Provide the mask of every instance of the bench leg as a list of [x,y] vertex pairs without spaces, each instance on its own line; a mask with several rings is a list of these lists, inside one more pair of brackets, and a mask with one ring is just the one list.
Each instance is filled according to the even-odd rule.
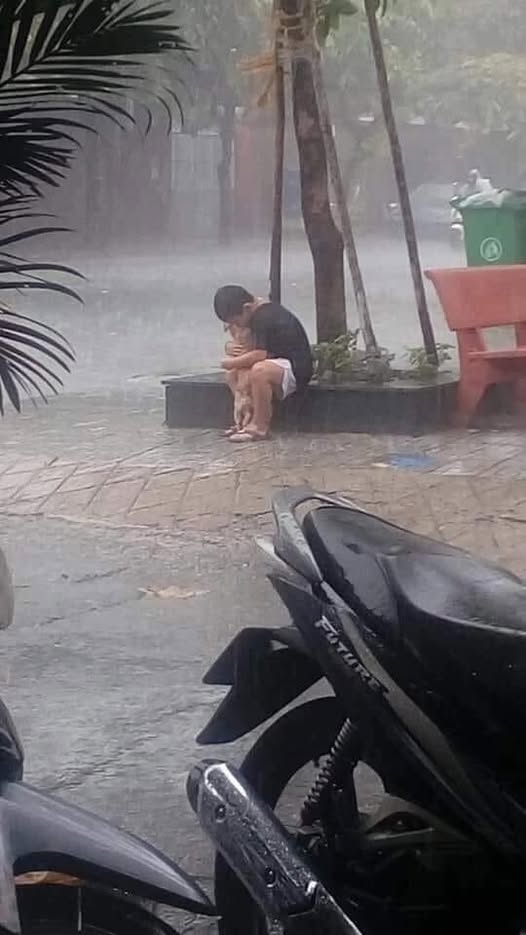
[[484,394],[488,384],[483,380],[462,377],[458,388],[457,405],[457,411],[455,419],[456,426],[467,428]]

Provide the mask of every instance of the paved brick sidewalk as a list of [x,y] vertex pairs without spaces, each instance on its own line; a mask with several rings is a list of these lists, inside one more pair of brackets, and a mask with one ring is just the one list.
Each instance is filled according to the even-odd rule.
[[[455,543],[499,561],[526,576],[526,454],[521,433],[512,431],[451,432],[414,439],[395,436],[340,435],[279,437],[268,443],[236,448],[210,432],[157,433],[156,445],[145,449],[132,431],[116,447],[121,455],[104,460],[104,445],[78,447],[78,460],[70,448],[66,457],[53,455],[53,442],[46,436],[43,455],[35,455],[28,431],[10,454],[8,446],[0,457],[0,513],[62,517],[73,521],[136,527],[176,535],[189,531],[209,536],[241,533],[270,526],[269,501],[273,487],[307,483],[320,490],[345,492],[363,505],[413,529]],[[56,450],[65,450],[57,439]]]

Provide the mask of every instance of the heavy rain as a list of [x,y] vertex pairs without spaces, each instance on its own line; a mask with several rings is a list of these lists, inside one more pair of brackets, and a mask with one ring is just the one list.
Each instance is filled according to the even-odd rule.
[[[369,933],[462,931],[451,920],[475,900],[477,930],[519,935],[526,922],[513,874],[486,894],[502,854],[519,865],[521,758],[513,729],[521,720],[522,575],[526,572],[524,405],[526,254],[525,83],[526,16],[512,0],[352,0],[18,0],[0,0],[0,116],[5,155],[0,151],[0,475],[1,547],[11,574],[0,562],[0,617],[9,628],[0,634],[1,692],[25,747],[24,781],[153,844],[213,900],[215,846],[187,800],[186,779],[195,763],[211,756],[238,765],[274,721],[307,703],[299,728],[268,733],[268,774],[264,753],[245,769],[349,920]],[[50,825],[26,818],[38,841],[31,852],[1,858],[17,885],[23,935],[64,918],[64,931],[157,931],[157,922],[116,913],[104,929],[97,893],[120,895],[182,931],[221,932],[270,931],[283,917],[262,920],[246,894],[237,921],[227,906],[242,899],[240,885],[216,868],[217,907],[208,917],[188,902],[134,874],[104,832],[61,838],[75,823],[48,804]],[[321,519],[299,524],[320,580],[301,579],[322,622],[347,607],[332,645],[372,697],[345,693],[318,646],[307,639],[267,579],[272,562],[255,541],[275,535],[271,496],[296,487],[344,497],[355,507],[325,505],[356,518],[356,507],[418,535],[345,527],[336,546]],[[313,379],[302,380],[294,350],[262,338],[256,317],[278,305],[298,318],[312,347]],[[248,289],[250,302],[222,320],[213,297],[227,283]],[[241,322],[255,339],[239,368],[224,331]],[[282,528],[280,572],[300,579],[306,566],[287,549]],[[247,370],[249,417],[238,425],[236,407],[242,370]],[[202,682],[208,669],[244,628],[253,628],[220,664],[220,676]],[[476,859],[481,865],[461,893],[455,882]],[[459,768],[474,782],[451,793]],[[277,796],[267,790],[298,760]],[[106,858],[89,850],[99,833]],[[506,787],[507,812],[492,785]],[[74,916],[86,891],[86,916]],[[275,870],[261,865],[269,889]],[[207,746],[196,740],[208,724]]]

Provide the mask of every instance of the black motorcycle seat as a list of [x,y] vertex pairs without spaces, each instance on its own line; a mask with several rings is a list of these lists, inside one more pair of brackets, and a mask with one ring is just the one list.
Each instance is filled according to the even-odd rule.
[[374,516],[352,509],[325,506],[309,513],[304,520],[304,532],[325,580],[367,623],[386,636],[398,636],[408,616],[412,622],[432,619],[470,627],[478,631],[489,631],[526,637],[526,585],[514,575],[489,563],[477,559],[462,550],[411,532]]

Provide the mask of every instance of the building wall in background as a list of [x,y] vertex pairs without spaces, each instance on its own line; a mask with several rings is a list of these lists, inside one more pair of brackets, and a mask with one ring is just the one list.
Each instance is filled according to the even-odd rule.
[[[126,133],[106,122],[101,128],[101,135],[86,133],[73,169],[61,186],[47,193],[42,210],[51,212],[75,234],[57,235],[57,247],[61,243],[68,249],[104,249],[113,247],[170,250],[185,242],[217,240],[219,204],[217,169],[221,151],[219,135],[214,129],[194,135],[166,131],[165,125],[154,126],[146,138],[135,131]],[[401,128],[405,159],[411,189],[425,182],[452,183],[463,179],[472,164],[493,177],[498,186],[526,184],[515,169],[516,151],[501,135],[480,136],[460,129],[425,126],[406,126]],[[232,165],[234,236],[267,236],[271,225],[274,153],[274,130],[271,113],[263,111],[247,115],[237,124]],[[371,227],[382,222],[384,205],[396,198],[392,169],[381,125],[374,127],[339,126],[336,136],[347,191],[355,220]],[[285,218],[301,225],[298,163],[295,140],[289,120],[286,143],[285,174]]]
[[[215,238],[217,234],[219,198],[216,167],[220,157],[220,142],[217,133],[213,131],[192,136],[154,128],[145,139],[137,133],[123,133],[119,128],[105,125],[101,136],[87,133],[82,141],[82,148],[70,174],[61,186],[46,193],[43,209],[51,212],[75,232],[74,240],[81,249],[87,246],[102,248],[116,244],[134,246],[161,245],[166,248],[186,240]],[[70,246],[72,237],[63,238]]]

